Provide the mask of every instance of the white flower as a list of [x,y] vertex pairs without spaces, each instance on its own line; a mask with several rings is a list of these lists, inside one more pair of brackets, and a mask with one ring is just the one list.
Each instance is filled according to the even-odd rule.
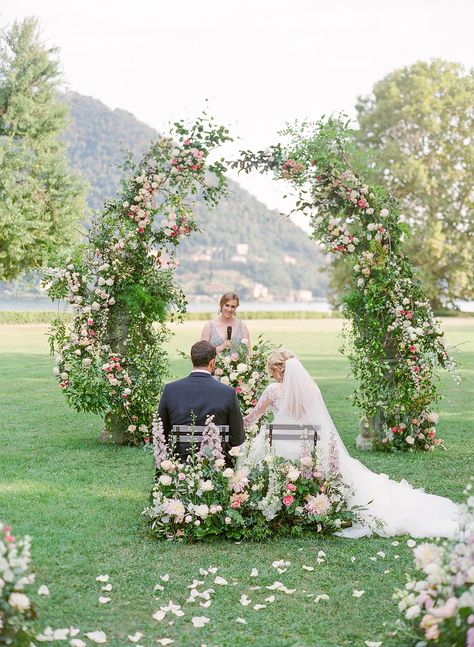
[[412,445],[414,444],[415,440],[411,435],[410,435],[406,437],[406,443]]
[[106,642],[107,638],[106,634],[102,631],[96,631],[92,632],[89,632],[85,634],[86,637],[93,642],[97,643],[98,644],[102,644]]
[[207,480],[200,483],[200,489],[204,492],[208,492],[214,490],[214,486],[211,480]]
[[30,602],[29,597],[22,593],[12,592],[9,597],[8,602],[11,607],[21,612],[25,611],[30,608]]
[[225,517],[225,521],[226,525],[230,525],[232,522],[232,521],[231,517],[227,517],[229,516]]
[[166,459],[161,462],[161,469],[164,471],[170,471],[170,472],[174,470],[174,466],[173,462],[168,459]]
[[197,506],[193,509],[196,515],[202,517],[200,518],[205,518],[208,516],[209,512],[209,508],[206,504],[202,504]]
[[202,616],[196,616],[191,619],[192,623],[195,628],[201,628],[205,626],[210,620],[210,618]]
[[226,385],[229,385],[230,383],[230,381],[228,377],[227,376],[223,376],[222,378],[221,376],[220,382]]
[[388,209],[385,208],[381,210],[380,215],[383,218],[387,217],[389,214],[389,213]]
[[248,368],[246,364],[244,363],[239,363],[236,368],[237,372],[240,373],[244,373],[247,369]]
[[436,424],[438,421],[439,417],[437,413],[433,412],[430,412],[426,414],[426,420],[434,424]]
[[224,467],[225,463],[225,460],[223,459],[217,459],[214,464],[216,466],[214,467],[220,468]]
[[166,474],[162,474],[159,478],[159,481],[162,485],[167,486],[171,484],[172,482],[172,477]]
[[167,504],[165,510],[166,514],[171,515],[175,517],[182,518],[186,512],[185,507],[181,501],[177,499],[170,499]]
[[226,478],[230,478],[234,476],[234,470],[231,468],[226,468],[223,472],[223,476]]
[[287,473],[287,476],[290,481],[295,481],[299,478],[300,474],[300,470],[293,466],[291,466]]
[[416,565],[420,568],[424,569],[427,565],[433,562],[439,561],[442,558],[444,550],[441,547],[431,543],[423,543],[416,547],[413,553],[415,560]]
[[409,607],[405,613],[405,617],[407,620],[411,620],[419,616],[420,615],[421,609],[420,605],[416,604],[410,607]]

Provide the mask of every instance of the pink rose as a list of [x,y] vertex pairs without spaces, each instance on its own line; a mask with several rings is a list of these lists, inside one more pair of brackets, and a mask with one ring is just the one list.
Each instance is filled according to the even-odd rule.
[[178,475],[178,480],[182,481],[185,480],[186,477],[184,473],[180,472]]
[[368,205],[365,199],[364,198],[360,198],[357,203],[360,208],[366,208]]
[[288,483],[286,487],[287,487],[288,490],[293,492],[296,491],[296,486],[292,483]]
[[235,391],[237,392],[235,393],[240,393],[242,392],[242,388],[243,387],[239,386],[237,387],[236,387]]
[[290,495],[286,495],[282,500],[283,504],[288,507],[293,503],[294,499],[294,497]]

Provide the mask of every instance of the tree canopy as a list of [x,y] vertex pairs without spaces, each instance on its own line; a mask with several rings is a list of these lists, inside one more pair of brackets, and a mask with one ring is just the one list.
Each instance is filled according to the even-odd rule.
[[0,35],[0,280],[13,279],[23,271],[44,265],[55,256],[57,250],[68,246],[76,236],[75,228],[83,216],[84,203],[82,185],[68,170],[64,144],[59,137],[66,124],[67,106],[56,97],[60,76],[56,49],[47,47],[42,41],[36,19],[28,18],[14,24]]

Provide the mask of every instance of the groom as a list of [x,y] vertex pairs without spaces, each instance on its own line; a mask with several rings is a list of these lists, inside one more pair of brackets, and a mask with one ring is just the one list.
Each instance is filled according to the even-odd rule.
[[191,359],[193,367],[190,375],[180,380],[165,385],[160,401],[158,412],[162,422],[165,436],[168,440],[173,425],[189,425],[204,426],[208,416],[213,415],[215,425],[229,425],[229,446],[227,450],[244,442],[245,436],[242,417],[239,406],[236,393],[234,389],[214,379],[212,375],[215,365],[216,349],[209,341],[197,341],[191,348]]

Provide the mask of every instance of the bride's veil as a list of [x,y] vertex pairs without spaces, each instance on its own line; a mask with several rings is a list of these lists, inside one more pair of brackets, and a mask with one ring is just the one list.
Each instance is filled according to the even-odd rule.
[[340,457],[348,454],[346,449],[336,429],[325,403],[319,388],[297,357],[292,357],[286,361],[283,384],[283,396],[280,408],[275,418],[275,423],[289,423],[318,425],[318,446],[322,459],[327,459],[330,440],[335,443]]

